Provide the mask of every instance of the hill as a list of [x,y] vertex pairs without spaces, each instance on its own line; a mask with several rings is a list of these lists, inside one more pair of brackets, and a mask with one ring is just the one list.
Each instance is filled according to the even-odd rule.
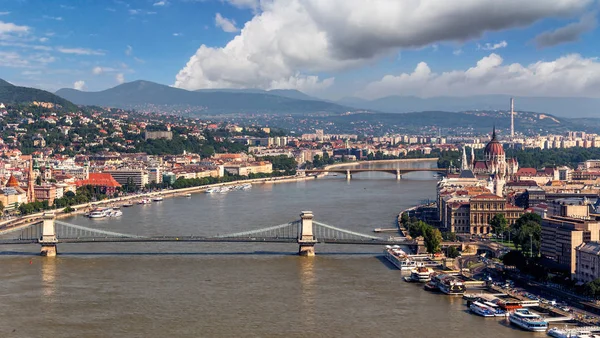
[[[437,133],[438,129],[443,129],[443,134],[447,134],[448,129],[465,134],[474,134],[489,133],[494,125],[501,135],[506,135],[510,129],[510,114],[506,112],[490,111],[460,112],[436,111],[419,112],[398,114],[386,113],[366,113],[346,114],[335,116],[327,116],[323,118],[325,124],[330,122],[345,132],[349,130],[376,128],[378,134],[405,132],[416,133]],[[590,132],[600,132],[600,124],[591,125],[587,123],[588,119],[572,119],[560,118],[552,115],[529,112],[520,112],[515,115],[515,131],[529,135],[549,133],[561,133],[571,130],[578,130]]]
[[213,90],[191,91],[159,84],[147,81],[138,80],[133,82],[125,83],[103,91],[95,92],[85,92],[72,89],[60,89],[56,94],[77,104],[86,105],[94,105],[127,108],[133,108],[146,105],[183,106],[201,107],[203,112],[214,113],[269,112],[274,113],[300,113],[323,112],[342,113],[353,109],[333,103],[315,100],[303,100],[277,95],[273,95],[269,92],[240,90]]
[[25,103],[30,103],[34,101],[43,102],[47,102],[62,106],[63,109],[73,111],[78,108],[71,102],[50,92],[34,88],[15,86],[5,81],[0,79],[0,102],[7,104],[14,103],[22,104]]
[[[389,96],[370,101],[351,97],[342,98],[337,103],[364,109],[376,110],[391,113],[404,113],[422,111],[452,111],[457,112],[471,110],[509,110],[509,95],[482,95],[480,96],[458,97],[440,97],[422,98],[411,96]],[[593,98],[559,97],[515,97],[515,111],[532,111],[566,117],[593,117],[598,116],[598,106],[600,106],[600,99]]]

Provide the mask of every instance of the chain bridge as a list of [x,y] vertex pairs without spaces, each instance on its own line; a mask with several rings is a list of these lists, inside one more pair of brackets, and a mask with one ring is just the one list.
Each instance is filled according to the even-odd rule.
[[296,243],[299,247],[299,256],[313,256],[315,252],[314,248],[316,243],[358,245],[379,245],[402,244],[408,245],[415,244],[402,238],[383,238],[344,229],[315,221],[312,211],[303,211],[300,215],[300,219],[288,223],[247,231],[213,236],[140,236],[97,229],[69,223],[56,220],[54,213],[45,213],[41,222],[18,226],[0,231],[0,245],[21,244],[41,244],[41,256],[55,256],[57,252],[57,244],[62,243],[104,243],[111,242],[134,243],[167,242],[194,242],[267,243]]

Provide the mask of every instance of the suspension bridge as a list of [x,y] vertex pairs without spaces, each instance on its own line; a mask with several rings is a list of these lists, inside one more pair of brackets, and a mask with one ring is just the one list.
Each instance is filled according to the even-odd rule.
[[300,219],[283,224],[252,230],[223,235],[209,236],[141,236],[102,230],[56,220],[54,213],[44,213],[41,222],[18,226],[0,231],[0,245],[23,244],[41,244],[41,256],[55,256],[57,252],[57,244],[62,243],[117,243],[186,242],[271,243],[298,243],[300,256],[313,256],[315,252],[314,247],[317,243],[332,244],[363,245],[387,245],[402,244],[411,245],[413,241],[407,241],[402,238],[383,238],[344,229],[315,221],[312,211],[303,211],[300,215]]

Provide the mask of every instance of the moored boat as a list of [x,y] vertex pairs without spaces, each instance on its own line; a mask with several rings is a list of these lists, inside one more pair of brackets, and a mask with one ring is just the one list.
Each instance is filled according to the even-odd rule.
[[143,198],[145,199],[140,199],[142,200],[138,201],[138,204],[144,205],[142,204],[150,204],[151,202],[151,200],[147,198]]
[[160,196],[156,196],[151,200],[158,202],[163,201],[163,197],[159,195]]
[[386,258],[395,266],[399,269],[405,271],[409,271],[417,267],[417,262],[411,259],[397,244],[393,246],[387,246],[384,250],[384,254]]
[[469,307],[470,311],[477,315],[484,317],[495,317],[495,310],[484,304],[476,301],[475,301],[471,303]]
[[88,214],[89,219],[90,218],[102,218],[107,217],[107,211],[109,211],[105,208],[97,208],[93,210]]
[[448,295],[463,295],[466,290],[464,283],[460,280],[457,277],[445,274],[440,274],[432,277],[432,282],[436,283],[440,291]]
[[542,319],[540,315],[531,312],[527,309],[517,309],[509,315],[509,321],[510,323],[519,327],[524,330],[536,332],[545,332],[548,328],[548,322]]
[[192,195],[191,193],[188,193],[184,194],[184,198],[185,197],[189,198],[193,196]]
[[129,202],[125,203],[121,206],[126,207],[130,207],[134,205],[133,203]]

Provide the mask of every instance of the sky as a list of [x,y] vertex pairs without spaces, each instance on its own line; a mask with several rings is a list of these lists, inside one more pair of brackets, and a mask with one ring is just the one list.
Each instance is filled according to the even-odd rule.
[[64,87],[96,92],[133,80],[146,80],[190,90],[222,88],[295,89],[320,98],[335,99],[349,96],[372,99],[393,95],[426,97],[501,94],[524,96],[559,96],[600,97],[600,35],[597,19],[600,0],[206,0],[0,0],[0,77],[14,84],[54,91]]

